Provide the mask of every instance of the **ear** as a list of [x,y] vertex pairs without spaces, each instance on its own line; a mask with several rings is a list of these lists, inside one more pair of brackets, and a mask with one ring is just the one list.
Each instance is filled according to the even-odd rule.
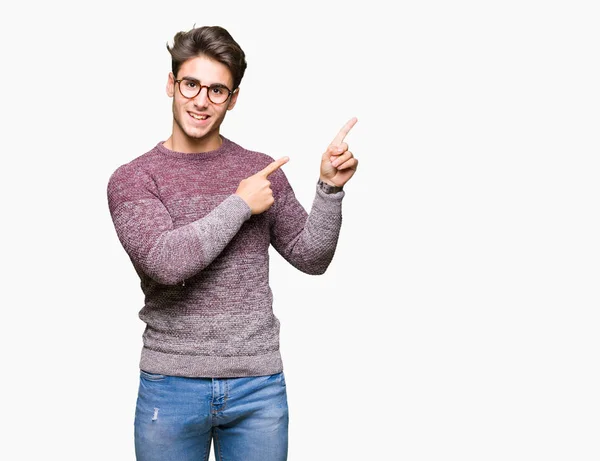
[[235,107],[240,89],[239,87],[238,87],[231,96],[228,106],[227,110],[231,110]]
[[171,99],[174,95],[175,87],[175,78],[172,72],[169,73],[166,89],[167,94]]

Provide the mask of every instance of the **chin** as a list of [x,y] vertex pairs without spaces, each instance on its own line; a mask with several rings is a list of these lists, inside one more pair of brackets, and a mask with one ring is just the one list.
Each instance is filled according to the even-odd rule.
[[179,126],[182,132],[188,137],[192,139],[200,139],[204,138],[211,133],[213,128],[212,123],[211,125],[199,128],[192,125],[183,125],[179,122]]
[[185,134],[188,138],[196,140],[200,140],[209,137],[212,131],[209,126],[208,129],[202,130],[195,129],[189,130],[189,129],[184,131]]

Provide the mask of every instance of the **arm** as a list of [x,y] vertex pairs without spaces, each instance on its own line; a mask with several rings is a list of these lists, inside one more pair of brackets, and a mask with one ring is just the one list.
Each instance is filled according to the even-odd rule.
[[248,206],[239,196],[231,195],[204,217],[187,225],[174,229],[172,219],[163,203],[159,200],[154,181],[147,173],[138,170],[120,168],[111,176],[107,190],[110,213],[120,241],[134,264],[155,281],[162,284],[172,285],[177,284],[201,271],[217,257],[239,230],[242,224],[252,215]]
[[358,120],[354,118],[346,123],[322,156],[320,177],[312,207],[308,215],[296,198],[284,174],[279,171],[282,192],[275,203],[275,214],[271,230],[271,242],[276,250],[293,266],[304,272],[315,275],[324,273],[332,260],[336,248],[342,221],[342,200],[344,196],[343,186],[354,174],[357,168],[358,161],[348,149],[348,145],[344,141],[345,137]]
[[281,180],[284,184],[283,191],[277,198],[274,208],[274,216],[271,228],[271,242],[275,249],[292,265],[303,272],[313,275],[323,274],[331,262],[336,248],[342,221],[341,209],[344,190],[331,194],[326,194],[324,186],[318,185],[309,215],[295,197],[295,195],[284,176]]

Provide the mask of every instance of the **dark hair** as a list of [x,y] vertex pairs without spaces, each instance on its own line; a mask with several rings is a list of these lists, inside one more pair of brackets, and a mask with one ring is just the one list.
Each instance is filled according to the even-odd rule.
[[247,65],[244,52],[238,44],[232,37],[227,30],[219,26],[202,26],[204,27],[194,28],[187,32],[183,31],[177,33],[174,37],[172,48],[167,42],[167,48],[172,58],[172,71],[176,79],[179,70],[182,64],[189,59],[203,55],[224,64],[231,72],[233,79],[233,86],[232,90],[238,87],[244,75]]

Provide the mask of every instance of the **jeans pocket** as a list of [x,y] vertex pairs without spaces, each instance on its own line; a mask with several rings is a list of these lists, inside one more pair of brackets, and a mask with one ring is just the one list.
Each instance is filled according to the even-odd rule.
[[287,387],[286,386],[285,376],[283,372],[282,371],[279,375],[279,379],[280,383],[283,387]]
[[166,379],[166,375],[152,373],[142,370],[140,370],[140,377],[148,381],[161,381],[165,379]]

